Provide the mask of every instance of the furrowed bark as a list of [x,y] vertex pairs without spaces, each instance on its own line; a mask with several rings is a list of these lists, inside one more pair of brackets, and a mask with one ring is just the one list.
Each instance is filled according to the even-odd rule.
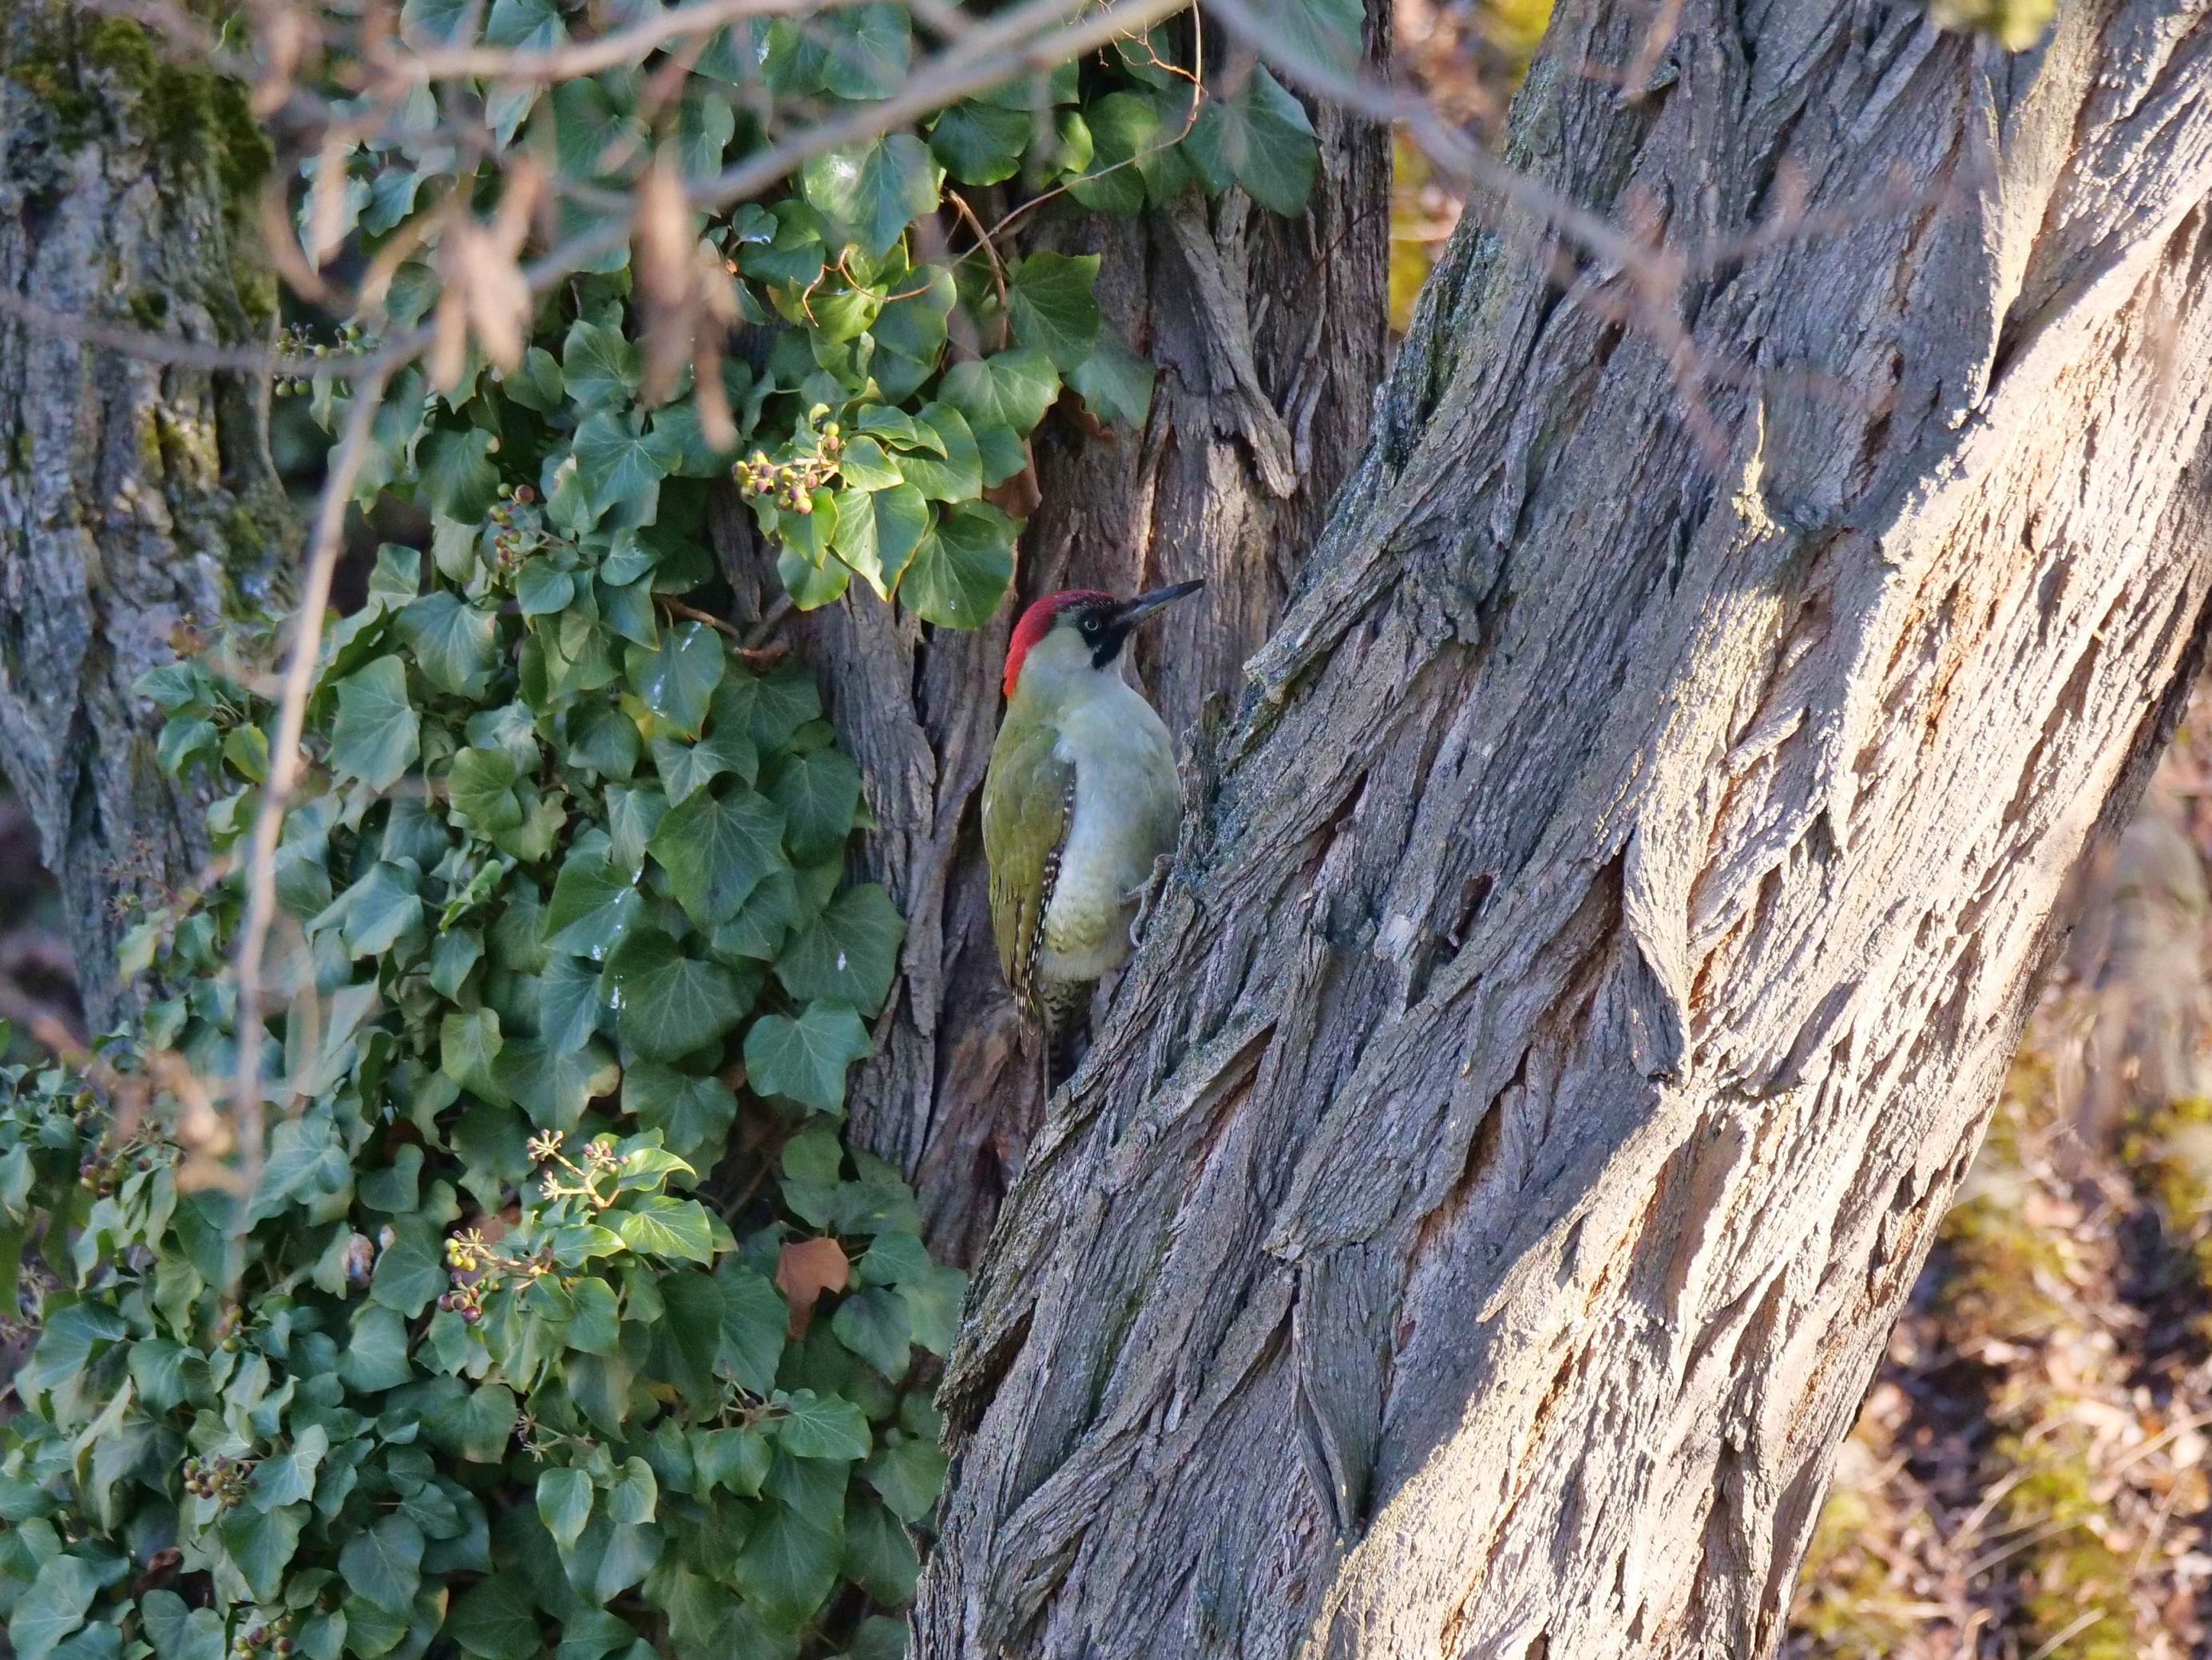
[[[1040,502],[1023,536],[1015,592],[990,625],[973,634],[925,630],[863,592],[787,625],[802,659],[816,669],[842,735],[860,765],[878,831],[868,838],[869,875],[883,880],[908,920],[900,982],[874,1058],[855,1069],[849,1106],[855,1134],[915,1181],[933,1248],[959,1262],[972,1260],[1039,1115],[1041,1063],[1000,975],[992,939],[976,805],[1000,706],[1000,678],[1011,620],[1037,595],[1074,585],[1126,592],[1201,575],[1208,593],[1156,623],[1133,648],[1136,675],[1175,732],[1191,727],[1208,699],[1237,693],[1243,664],[1279,617],[1296,568],[1358,454],[1383,365],[1389,161],[1384,136],[1331,108],[1315,107],[1322,167],[1307,213],[1291,221],[1255,207],[1240,193],[1135,216],[1045,210],[1029,245],[1103,255],[1097,292],[1108,317],[1158,370],[1146,427],[1087,436],[1066,404],[1041,427],[1034,447]],[[714,528],[726,569],[753,614],[775,580],[733,502]],[[1370,56],[1384,56],[1387,12],[1371,6]]]
[[[161,714],[131,690],[142,675],[199,637],[210,638],[235,593],[258,591],[282,566],[293,527],[266,447],[267,378],[212,374],[135,360],[0,313],[0,767],[28,807],[63,895],[88,1017],[97,1031],[123,1018],[131,1001],[116,971],[116,948],[143,902],[191,880],[205,854],[201,801],[164,778],[155,758]],[[251,223],[250,204],[269,156],[237,87],[160,62],[139,26],[51,0],[17,0],[0,20],[0,288],[54,313],[216,344],[266,344],[274,330],[275,292]]]
[[981,1262],[945,1391],[957,1458],[914,1622],[920,1657],[1741,1657],[1771,1651],[1833,1451],[1984,1126],[2051,939],[2055,902],[2083,848],[2126,816],[2184,696],[2208,623],[2207,397],[2212,397],[2212,25],[2204,9],[2110,0],[2063,9],[2055,38],[2024,56],[1930,29],[1918,4],[1688,3],[1652,90],[1624,95],[1649,15],[1603,0],[1568,0],[1516,112],[1514,158],[1547,185],[1694,254],[1684,300],[1696,353],[1633,321],[1620,273],[1571,271],[1530,224],[1462,228],[1431,283],[1361,464],[1279,630],[1249,665],[1257,691],[1212,755],[1178,864],[1090,1062],[1041,1129]]

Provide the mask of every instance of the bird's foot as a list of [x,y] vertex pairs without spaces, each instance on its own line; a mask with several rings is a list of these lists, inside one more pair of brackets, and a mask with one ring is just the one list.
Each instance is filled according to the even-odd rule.
[[1146,879],[1131,892],[1121,896],[1123,902],[1136,901],[1137,909],[1130,925],[1129,938],[1133,949],[1140,943],[1152,911],[1164,891],[1167,874],[1173,866],[1173,853],[1164,853],[1157,857]]

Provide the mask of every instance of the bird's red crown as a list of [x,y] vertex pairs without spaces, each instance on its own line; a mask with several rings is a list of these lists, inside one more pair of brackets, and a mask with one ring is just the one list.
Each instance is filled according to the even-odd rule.
[[1002,690],[1009,699],[1013,694],[1023,663],[1030,649],[1047,635],[1061,611],[1094,601],[1110,601],[1114,596],[1101,590],[1064,590],[1041,597],[1025,608],[1011,635],[1005,667]]

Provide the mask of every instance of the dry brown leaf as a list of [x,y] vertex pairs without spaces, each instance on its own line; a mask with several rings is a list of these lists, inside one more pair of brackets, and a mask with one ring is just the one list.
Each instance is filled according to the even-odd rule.
[[307,234],[303,250],[309,265],[319,271],[343,240],[342,223],[349,173],[347,161],[351,145],[335,128],[325,141],[319,155],[315,179],[310,192],[307,214]]
[[824,1237],[787,1242],[780,1252],[774,1281],[791,1307],[791,1334],[795,1336],[804,1334],[815,1304],[823,1293],[842,1291],[849,1282],[850,1265],[843,1249],[834,1237]]
[[638,401],[647,408],[665,401],[693,352],[693,333],[698,311],[696,243],[690,206],[672,156],[665,152],[657,155],[639,182],[633,224],[633,271],[644,318],[642,345],[644,362]]

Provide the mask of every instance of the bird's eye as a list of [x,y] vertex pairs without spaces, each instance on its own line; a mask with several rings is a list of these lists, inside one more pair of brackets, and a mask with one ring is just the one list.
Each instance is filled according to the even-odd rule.
[[1080,625],[1081,631],[1086,639],[1095,640],[1098,635],[1102,626],[1099,619],[1096,616],[1085,617]]

